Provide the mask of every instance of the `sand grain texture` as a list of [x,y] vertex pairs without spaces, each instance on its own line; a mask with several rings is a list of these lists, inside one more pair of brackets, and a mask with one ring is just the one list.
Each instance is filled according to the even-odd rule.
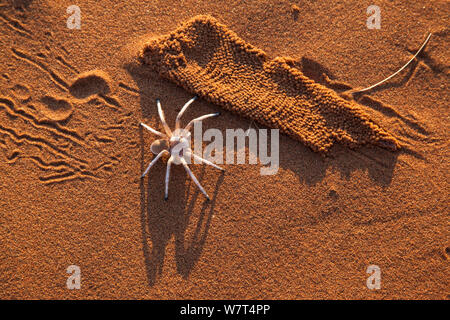
[[209,101],[271,128],[276,128],[307,145],[315,151],[325,153],[338,141],[352,147],[369,143],[395,150],[399,148],[398,141],[372,121],[355,102],[345,100],[331,90],[308,78],[294,66],[295,62],[292,58],[279,58],[269,59],[266,53],[244,41],[228,28],[210,16],[197,16],[166,36],[148,42],[139,54],[139,59],[168,79],[173,81],[187,90]]
[[[78,0],[82,21],[80,30],[67,29],[67,8],[73,1],[31,0],[9,0],[0,2],[0,280],[0,299],[427,299],[449,299],[449,281],[450,133],[448,122],[450,41],[448,1],[378,1],[382,14],[381,30],[368,30],[366,10],[373,1],[293,1],[275,0],[237,1],[149,0],[111,1]],[[140,121],[161,130],[155,100],[160,97],[168,123],[172,128],[180,107],[201,89],[194,84],[186,90],[148,66],[137,62],[136,56],[148,41],[169,35],[183,23],[199,15],[213,16],[224,25],[210,35],[215,47],[198,44],[183,53],[191,72],[202,70],[205,84],[219,84],[219,69],[205,69],[220,60],[239,67],[236,88],[226,84],[211,88],[186,111],[182,121],[229,108],[218,117],[205,122],[202,129],[247,129],[252,121],[242,116],[259,116],[267,126],[281,126],[292,116],[295,126],[284,128],[289,135],[312,142],[311,147],[280,133],[280,167],[276,175],[260,176],[261,164],[225,165],[224,175],[207,166],[194,165],[190,167],[212,199],[207,202],[181,166],[172,166],[169,201],[164,201],[165,159],[157,163],[145,179],[139,178],[153,157],[150,147],[156,137],[139,128]],[[398,70],[415,53],[429,32],[434,34],[425,49],[399,76],[351,102],[336,98],[345,91],[371,85]],[[381,268],[382,282],[380,291],[367,289],[367,266],[374,264]],[[67,267],[74,264],[81,268],[81,290],[67,290]],[[239,44],[234,36],[225,43],[239,49],[233,58],[216,42],[231,29],[243,40]],[[397,152],[371,145],[385,140],[384,129],[403,146]],[[279,109],[263,96],[262,78],[270,85],[271,98],[287,97]],[[328,148],[329,142],[334,144],[327,158],[310,149]],[[296,112],[314,116],[312,129]],[[296,102],[305,100],[314,109],[309,113]],[[307,92],[314,89],[321,104],[313,102]],[[344,119],[354,121],[356,129],[342,127]],[[254,104],[238,100],[249,91],[255,94],[247,97]],[[200,25],[185,37],[195,35],[206,26]],[[173,77],[184,83],[189,80],[174,72]],[[324,91],[334,103],[322,103]],[[210,48],[208,57],[195,48]],[[285,59],[267,57],[293,57],[294,67]],[[231,69],[223,78],[232,82]],[[167,50],[152,57],[167,57]],[[335,118],[346,109],[345,118]],[[296,79],[286,84],[287,75]],[[338,113],[329,108],[337,104]]]

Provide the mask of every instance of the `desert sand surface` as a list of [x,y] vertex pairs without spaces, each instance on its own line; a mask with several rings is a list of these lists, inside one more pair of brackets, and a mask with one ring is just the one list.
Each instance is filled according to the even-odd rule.
[[[0,4],[0,297],[4,299],[449,299],[449,230],[449,26],[450,7],[448,1],[263,1],[88,1],[1,0]],[[225,173],[198,163],[190,167],[212,198],[208,203],[181,166],[172,166],[169,201],[164,201],[164,182],[167,158],[157,163],[143,180],[139,177],[153,157],[149,147],[156,137],[138,126],[141,121],[161,131],[155,100],[160,98],[168,121],[173,124],[179,109],[194,95],[137,60],[148,40],[166,35],[197,15],[211,16],[271,58],[289,57],[307,77],[340,94],[347,90],[370,86],[396,71],[414,55],[430,31],[430,41],[414,62],[393,79],[356,99],[360,109],[402,146],[396,152],[373,144],[350,146],[336,142],[325,155],[286,134],[280,134],[280,166],[276,175],[260,175],[261,164],[224,164]],[[248,129],[251,120],[200,97],[186,112],[183,119],[221,111],[221,116],[204,122],[203,129]],[[381,8],[381,29],[368,29],[366,8],[374,3]],[[381,289],[369,290],[366,284],[369,265],[378,265],[381,271]],[[81,289],[69,290],[66,285],[69,265],[81,267]],[[73,4],[81,9],[81,29],[69,29],[67,8]]]

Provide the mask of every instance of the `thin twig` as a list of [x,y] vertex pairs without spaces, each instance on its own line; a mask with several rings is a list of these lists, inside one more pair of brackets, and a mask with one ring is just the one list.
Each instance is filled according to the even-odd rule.
[[353,93],[363,92],[368,91],[376,87],[389,80],[399,73],[409,65],[420,53],[426,45],[428,42],[432,34],[430,32],[428,36],[422,45],[413,57],[402,67],[396,72],[390,76],[379,82],[369,87],[359,90],[352,90]]

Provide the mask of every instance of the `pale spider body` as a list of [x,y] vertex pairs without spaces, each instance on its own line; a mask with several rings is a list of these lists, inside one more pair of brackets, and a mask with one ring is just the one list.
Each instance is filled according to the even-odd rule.
[[170,173],[170,168],[172,163],[179,165],[181,163],[191,178],[208,200],[210,199],[208,195],[190,169],[188,163],[192,157],[201,162],[212,166],[220,170],[225,170],[211,162],[196,155],[193,152],[190,145],[190,138],[191,134],[189,130],[195,122],[201,121],[210,117],[218,116],[220,113],[209,114],[196,118],[189,122],[187,126],[183,129],[180,128],[180,119],[183,114],[189,105],[196,100],[196,96],[186,103],[177,115],[175,129],[173,132],[166,123],[163,111],[159,99],[157,101],[158,113],[162,124],[164,128],[165,134],[154,129],[143,123],[141,123],[142,126],[151,132],[161,137],[161,139],[155,140],[152,144],[150,148],[152,152],[156,156],[150,163],[142,176],[143,177],[148,173],[150,169],[162,155],[167,154],[171,155],[167,163],[165,183],[165,200],[168,200],[168,189]]

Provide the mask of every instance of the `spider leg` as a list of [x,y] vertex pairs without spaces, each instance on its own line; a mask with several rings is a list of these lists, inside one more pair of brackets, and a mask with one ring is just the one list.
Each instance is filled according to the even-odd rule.
[[181,158],[180,157],[181,162],[183,165],[185,169],[190,176],[191,178],[200,190],[205,196],[208,199],[206,200],[210,200],[209,196],[200,184],[197,179],[188,166],[185,159]]
[[156,101],[157,103],[158,113],[162,124],[164,128],[166,133],[169,137],[172,136],[172,132],[170,128],[167,124],[165,118],[161,105],[160,101],[158,98]]
[[197,98],[197,96],[195,96],[187,102],[182,108],[178,114],[176,118],[176,121],[175,128],[178,129],[180,128],[180,119],[181,117],[192,102],[193,103]]
[[197,155],[192,152],[187,152],[188,157],[189,156],[192,155],[193,157],[199,161],[203,162],[203,163],[214,167],[220,170],[224,171],[226,170],[221,167],[208,160],[205,159]]
[[173,157],[170,157],[167,163],[166,173],[165,182],[165,195],[164,199],[167,200],[168,198],[168,191],[169,183],[170,171],[171,165],[173,161]]
[[164,150],[160,152],[150,163],[145,171],[142,175],[141,178],[142,178],[147,174],[150,169],[157,161],[165,152],[169,152],[166,150]]
[[140,123],[142,126],[154,134],[162,137],[166,137],[166,135],[158,131],[143,123]]
[[202,121],[208,118],[218,116],[220,115],[220,112],[218,112],[216,113],[204,115],[200,117],[194,119],[189,122],[188,124],[185,128],[185,130],[189,131],[194,122]]

